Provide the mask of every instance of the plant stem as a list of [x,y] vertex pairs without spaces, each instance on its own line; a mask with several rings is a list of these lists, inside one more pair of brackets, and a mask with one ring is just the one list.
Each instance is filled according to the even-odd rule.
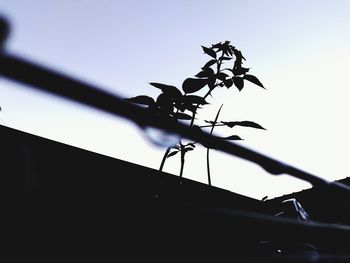
[[159,170],[160,171],[162,171],[166,160],[169,153],[171,149],[171,147],[168,147],[164,154],[164,156],[163,156]]
[[[190,126],[191,127],[193,126],[196,113],[197,113],[198,108],[200,105],[201,104],[197,104],[194,111],[193,112],[191,121]],[[216,87],[216,85],[213,89],[208,91],[203,98],[205,100],[211,93],[211,91]]]
[[[208,182],[209,186],[211,186],[211,180],[210,169],[209,156],[209,152],[210,148],[207,148],[207,166]],[[223,104],[222,104],[219,109],[215,118],[214,123],[212,126],[212,128],[210,132],[210,134],[211,136],[215,127],[215,123],[216,123],[219,116],[221,110],[223,106]]]
[[210,171],[209,152],[210,148],[207,148],[207,169],[208,181],[208,185],[211,186],[211,178]]
[[[163,156],[159,170],[160,171],[162,171],[166,160],[169,153],[172,147],[168,147]],[[176,113],[180,112],[179,111],[179,109],[177,109]],[[186,93],[185,94],[186,96]]]
[[179,175],[181,179],[183,175],[184,164],[185,162],[185,146],[184,148],[182,144],[181,147],[181,162],[180,175]]

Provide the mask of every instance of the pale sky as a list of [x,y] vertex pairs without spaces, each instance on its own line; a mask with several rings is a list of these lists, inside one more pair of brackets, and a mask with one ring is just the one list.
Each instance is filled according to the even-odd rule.
[[[252,85],[246,85],[242,92],[232,89],[215,90],[211,103],[200,117],[213,119],[219,106],[223,103],[221,120],[252,120],[264,126],[267,131],[244,128],[236,129],[236,133],[245,139],[241,144],[327,179],[334,180],[350,176],[350,163],[347,159],[350,151],[350,125],[348,121],[350,90],[347,64],[350,59],[350,1],[331,0],[209,1],[159,1],[55,0],[0,0],[0,13],[8,18],[12,26],[11,36],[7,44],[8,51],[105,88],[122,97],[130,97],[143,94],[155,97],[159,94],[148,82],[158,82],[181,87],[183,80],[196,74],[207,60],[200,46],[227,40],[240,49],[247,60],[243,66],[251,68],[250,73],[258,77],[268,90]],[[0,123],[20,130],[131,162],[158,169],[165,149],[154,146],[135,125],[122,119],[23,87],[0,78],[0,104],[3,110],[0,114]],[[273,197],[308,188],[308,184],[287,176],[273,177],[256,165],[215,151],[211,151],[212,185],[259,199],[265,196]],[[199,147],[187,155],[184,177],[201,182],[207,183],[205,150]],[[165,163],[165,171],[177,175],[180,168],[179,156],[174,156]],[[218,129],[219,133],[231,135],[235,130]]]

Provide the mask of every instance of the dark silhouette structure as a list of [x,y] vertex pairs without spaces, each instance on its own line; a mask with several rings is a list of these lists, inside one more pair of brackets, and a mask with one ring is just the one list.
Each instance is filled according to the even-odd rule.
[[[2,175],[2,192],[8,192],[7,201],[10,236],[16,237],[16,244],[14,248],[24,254],[28,253],[51,259],[59,255],[65,258],[72,256],[85,260],[93,256],[120,259],[122,253],[127,259],[168,261],[174,259],[216,258],[234,256],[231,239],[233,234],[208,209],[239,209],[243,211],[259,211],[259,201],[220,189],[186,179],[179,181],[178,177],[151,169],[59,143],[1,126],[0,130]],[[15,182],[15,191],[8,188],[7,180]],[[226,222],[231,225],[236,222]],[[237,247],[242,241],[238,240]]]
[[[267,207],[270,201],[263,202],[224,190],[148,168],[84,150],[5,127],[0,125],[0,139],[2,147],[1,158],[2,169],[1,190],[6,196],[6,207],[3,212],[6,223],[7,234],[2,236],[3,241],[14,240],[7,244],[14,257],[39,259],[74,258],[86,260],[95,257],[99,259],[121,259],[125,257],[128,261],[143,260],[156,262],[173,261],[220,261],[258,262],[266,257],[277,262],[284,262],[281,258],[272,258],[260,241],[282,239],[296,242],[307,237],[311,238],[325,254],[334,253],[344,256],[349,250],[349,234],[338,229],[317,224],[308,227],[296,222],[274,219]],[[328,243],[333,240],[345,239],[344,243]],[[15,189],[9,188],[14,183]]]
[[[309,189],[298,192],[293,193],[272,199],[268,200],[265,202],[267,210],[272,213],[277,210],[281,201],[286,199],[295,198],[302,204],[306,211],[308,211],[311,216],[313,220],[332,224],[339,224],[350,225],[350,205],[345,197],[340,194],[332,194],[328,192],[328,191],[321,187],[314,187]],[[349,177],[336,181],[346,185],[350,185],[350,178]]]
[[[294,244],[307,239],[317,246],[321,255],[316,262],[349,262],[350,226],[314,222],[302,222],[292,219],[275,217],[270,212],[272,202],[262,202],[207,185],[80,149],[0,126],[1,168],[0,187],[4,203],[1,210],[4,230],[1,236],[4,245],[2,255],[11,257],[13,261],[20,259],[50,262],[57,259],[81,261],[94,259],[100,261],[108,259],[132,262],[138,261],[149,262],[267,262],[311,262],[308,258],[292,255],[286,257],[267,253],[261,245],[261,240],[286,241]],[[338,182],[328,182],[319,177],[238,145],[224,141],[200,130],[177,123],[167,122],[101,89],[7,53],[3,46],[9,31],[7,23],[0,17],[0,72],[1,76],[129,119],[143,127],[154,127],[177,133],[186,138],[198,141],[209,148],[214,148],[256,163],[274,175],[288,174],[312,183],[323,194],[333,200],[348,200],[350,188]],[[301,201],[307,211],[309,206]]]
[[[226,87],[227,89],[234,87],[241,91],[244,87],[246,81],[250,82],[265,89],[263,85],[256,76],[247,73],[251,70],[242,66],[244,58],[240,50],[239,50],[228,41],[213,44],[209,47],[202,46],[203,52],[209,56],[209,60],[204,64],[199,73],[195,75],[195,78],[188,78],[183,81],[181,90],[174,86],[160,83],[148,83],[162,92],[156,99],[145,95],[141,95],[126,99],[127,101],[143,106],[145,110],[152,113],[158,118],[163,118],[175,122],[188,120],[189,127],[195,127],[198,129],[211,127],[210,135],[212,135],[214,127],[223,127],[233,128],[236,126],[248,127],[258,129],[265,129],[260,125],[251,121],[219,121],[218,119],[222,106],[220,108],[214,121],[210,120],[203,120],[207,125],[198,126],[195,122],[195,118],[198,122],[198,110],[203,107],[210,104],[206,100],[209,96],[212,97],[214,89]],[[195,149],[196,140],[184,144],[181,139],[174,145],[169,145],[163,156],[159,170],[163,169],[166,159],[179,153],[181,160],[180,176],[182,178],[185,161],[185,157],[188,152]],[[210,147],[203,144],[207,149],[207,166],[208,184],[211,185],[209,154]],[[223,140],[242,140],[239,136],[235,134],[234,135],[222,137]],[[231,66],[226,64],[227,61],[232,61]],[[197,93],[206,90],[205,94]]]

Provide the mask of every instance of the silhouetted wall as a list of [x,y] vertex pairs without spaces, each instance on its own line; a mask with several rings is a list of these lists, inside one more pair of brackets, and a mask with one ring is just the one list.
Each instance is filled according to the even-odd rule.
[[[234,209],[259,212],[260,206],[259,201],[224,190],[161,172],[148,168],[112,158],[1,126],[0,130],[2,179],[1,188],[6,193],[10,234],[8,238],[14,238],[15,245],[8,246],[23,255],[36,255],[50,260],[59,256],[63,258],[70,257],[85,259],[95,256],[116,259],[126,255],[128,259],[162,261],[189,259],[196,260],[223,260],[245,254],[248,249],[258,241],[254,240],[245,241],[236,237],[229,228],[236,225],[234,221],[229,221],[216,212],[208,213],[208,209]],[[8,187],[15,184],[15,188]]]
[[[62,260],[119,260],[123,262],[143,261],[148,262],[246,262],[251,257],[261,255],[259,241],[273,239],[282,235],[288,240],[298,240],[299,231],[301,236],[306,234],[318,242],[317,245],[327,252],[338,252],[343,253],[349,250],[349,241],[340,245],[321,238],[324,234],[307,229],[300,225],[290,229],[277,222],[271,222],[257,213],[271,213],[273,206],[268,206],[277,200],[262,202],[224,190],[141,166],[63,144],[5,127],[0,126],[1,151],[0,156],[1,171],[0,188],[4,203],[1,212],[5,232],[0,235],[3,242],[3,251],[14,259],[43,261]],[[311,214],[313,204],[297,197]],[[319,204],[311,194],[304,199],[314,200],[315,207]],[[252,216],[247,216],[243,212],[249,212]]]

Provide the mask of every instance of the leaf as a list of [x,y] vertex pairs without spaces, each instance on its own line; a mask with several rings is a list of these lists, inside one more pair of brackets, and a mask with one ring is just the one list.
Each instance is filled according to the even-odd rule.
[[191,111],[189,112],[193,112],[191,113],[198,111],[196,110],[201,108],[196,106],[198,105],[188,104],[190,103],[186,103],[184,104],[179,105],[181,106],[176,106],[177,108],[183,112],[186,110]]
[[213,125],[217,124],[217,122],[205,120],[205,122],[210,124]]
[[170,152],[167,156],[167,158],[171,157],[177,154],[179,151],[172,151],[174,152]]
[[229,45],[229,47],[228,52],[230,56],[233,56],[233,53],[231,47],[233,46]]
[[207,68],[197,74],[195,76],[199,78],[206,78],[212,76],[214,74],[214,70],[210,68]]
[[226,73],[222,72],[216,74],[216,78],[223,81],[227,78],[225,77],[229,77],[228,76]]
[[193,119],[191,118],[193,117],[189,115],[184,113],[177,113],[173,115],[178,119],[189,120]]
[[164,113],[168,113],[166,114],[172,113],[174,108],[173,105],[171,95],[166,93],[161,93],[157,98],[157,104],[160,108],[163,114]]
[[204,52],[215,59],[216,59],[216,52],[213,50],[204,46],[201,46]]
[[213,43],[212,48],[221,48],[222,44],[220,41],[219,43],[214,44]]
[[188,78],[183,82],[182,87],[182,88],[185,93],[192,93],[196,92],[200,90],[208,83],[208,79],[200,79]]
[[214,89],[215,88],[216,78],[215,76],[212,76],[208,78],[208,86],[210,90]]
[[191,151],[195,149],[192,148],[185,148],[185,152]]
[[229,56],[231,53],[228,51],[230,51],[230,47],[229,43],[230,43],[229,41],[225,41],[223,45],[222,46],[222,50],[225,55]]
[[252,75],[246,75],[244,76],[243,77],[243,78],[261,87],[265,89],[265,88],[261,82],[256,77]]
[[236,49],[233,50],[233,51],[235,55],[237,60],[243,60],[241,59],[246,60],[243,56],[241,52],[242,51],[240,51]]
[[230,88],[233,84],[233,80],[231,79],[227,79],[224,81],[224,85],[228,88]]
[[162,90],[163,94],[164,93],[172,94],[170,95],[175,98],[181,96],[183,96],[182,95],[181,91],[174,86],[170,85],[169,85],[158,83],[151,82],[149,84],[157,88]]
[[236,121],[228,122],[222,121],[221,123],[231,128],[232,128],[237,125],[238,122]]
[[128,99],[124,99],[127,101],[138,104],[146,105],[150,106],[155,104],[155,103],[154,99],[148,96],[142,95],[134,97]]
[[246,74],[250,69],[249,68],[239,67],[240,68],[236,68],[232,70],[232,72],[235,76],[240,75]]
[[195,144],[193,143],[189,143],[185,146],[190,146],[194,148],[195,148]]
[[242,138],[241,138],[237,135],[231,135],[233,136],[224,137],[221,139],[232,140],[242,140]]
[[219,60],[231,60],[233,58],[229,57],[220,57]]
[[242,90],[244,86],[244,82],[242,78],[240,77],[234,77],[232,78],[233,82],[240,92]]
[[209,67],[213,65],[218,61],[214,59],[209,61],[203,66],[204,67],[201,69],[211,68]]
[[233,121],[231,122],[220,122],[227,126],[231,128],[233,128],[235,126],[240,126],[253,128],[266,130],[262,126],[257,123],[250,121]]
[[196,95],[187,95],[182,97],[182,101],[186,104],[187,103],[194,104],[198,104],[202,105],[209,104],[204,98]]

